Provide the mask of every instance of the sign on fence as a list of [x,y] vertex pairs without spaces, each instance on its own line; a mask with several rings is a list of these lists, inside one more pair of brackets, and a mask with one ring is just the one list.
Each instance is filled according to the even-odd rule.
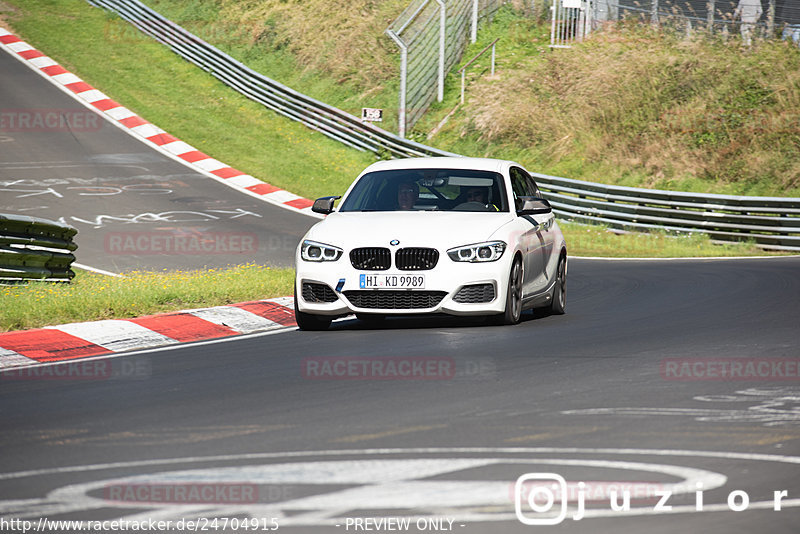
[[361,120],[367,122],[382,122],[383,109],[377,108],[362,108],[362,113]]

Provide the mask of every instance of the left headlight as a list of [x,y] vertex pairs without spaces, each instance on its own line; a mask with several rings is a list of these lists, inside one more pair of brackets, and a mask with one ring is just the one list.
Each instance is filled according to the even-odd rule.
[[506,247],[506,243],[499,241],[491,241],[454,248],[447,251],[448,256],[454,261],[461,262],[490,262],[495,261],[501,258]]
[[337,247],[309,240],[304,240],[301,249],[301,258],[306,261],[315,262],[332,261],[336,261],[343,255],[343,250]]

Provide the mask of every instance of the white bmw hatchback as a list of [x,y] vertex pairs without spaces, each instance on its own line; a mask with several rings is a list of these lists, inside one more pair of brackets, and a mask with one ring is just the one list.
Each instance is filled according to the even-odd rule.
[[295,309],[297,323],[302,330],[326,329],[334,318],[354,313],[362,320],[380,319],[388,315],[422,314],[485,315],[500,324],[517,324],[524,309],[544,306],[557,315],[565,312],[567,247],[548,201],[543,199],[533,178],[519,165],[511,161],[471,158],[416,158],[377,162],[364,170],[348,189],[336,210],[333,203],[341,197],[325,197],[315,200],[313,210],[328,216],[310,229],[299,244],[296,254]]

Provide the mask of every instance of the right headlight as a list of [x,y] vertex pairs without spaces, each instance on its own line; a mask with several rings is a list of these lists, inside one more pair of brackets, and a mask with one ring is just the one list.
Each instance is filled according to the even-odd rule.
[[506,243],[499,241],[488,242],[480,243],[449,249],[447,253],[451,260],[459,262],[490,262],[495,261],[501,258],[506,247]]
[[304,240],[301,249],[301,258],[306,261],[315,262],[332,261],[336,261],[343,255],[343,250],[334,246],[309,240]]

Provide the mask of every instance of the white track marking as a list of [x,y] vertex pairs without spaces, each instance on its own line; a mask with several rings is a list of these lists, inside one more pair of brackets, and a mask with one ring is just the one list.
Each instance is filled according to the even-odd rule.
[[[508,481],[440,479],[443,475],[465,476],[458,471],[508,464],[586,467],[644,473],[652,472],[676,478],[678,482],[664,482],[663,489],[675,495],[693,493],[700,484],[704,491],[722,487],[728,481],[724,475],[700,469],[670,464],[566,458],[525,458],[518,455],[553,453],[570,454],[613,454],[713,458],[800,463],[799,457],[706,451],[629,449],[543,448],[455,448],[373,449],[250,454],[119,463],[40,470],[36,474],[64,473],[66,468],[83,472],[130,467],[212,462],[362,455],[427,454],[508,454],[513,456],[484,458],[426,458],[303,461],[290,463],[190,469],[92,481],[58,488],[39,501],[29,500],[0,502],[0,510],[19,516],[30,517],[108,508],[109,503],[102,496],[102,488],[112,484],[238,483],[259,484],[361,484],[366,486],[354,488],[330,488],[328,492],[271,503],[236,503],[202,507],[195,504],[114,502],[111,506],[118,508],[153,508],[122,517],[127,520],[143,520],[156,517],[165,520],[191,516],[232,516],[239,514],[278,517],[282,526],[340,524],[351,510],[405,509],[410,515],[395,514],[391,517],[450,517],[460,523],[486,521],[516,521]],[[632,506],[628,512],[617,512],[604,507],[586,509],[584,518],[730,512],[726,503],[706,502],[701,513],[693,505],[671,504],[672,509],[656,510],[650,503]],[[774,501],[751,501],[747,510],[773,510]],[[800,498],[782,501],[783,509],[800,506]],[[29,471],[9,478],[33,476]],[[420,480],[439,475],[440,480]]]
[[244,454],[203,456],[106,463],[30,470],[8,473],[0,473],[0,480],[6,480],[45,475],[75,472],[86,472],[110,469],[178,464],[246,460],[255,460],[353,455],[436,454],[443,453],[472,454],[583,454],[639,455],[662,457],[668,456],[712,458],[734,460],[775,462],[800,465],[800,456],[789,456],[769,454],[694,450],[668,449],[604,448],[532,447],[521,448],[507,447],[421,447],[419,448],[393,448],[347,449]]
[[227,168],[229,166],[213,158],[207,158],[195,162],[194,165],[208,172],[212,172],[223,168]]
[[54,75],[52,78],[60,84],[65,85],[82,81],[79,77],[74,74],[70,72]]
[[125,107],[119,106],[120,107],[113,108],[105,112],[108,116],[117,121],[136,116],[136,113]]
[[[37,363],[34,365],[26,365],[25,369],[63,365],[68,365],[76,361],[85,362],[101,360],[121,358],[187,348],[192,347],[216,344],[230,342],[236,340],[240,340],[279,334],[297,330],[297,327],[291,326],[277,328],[267,331],[195,342],[187,342],[183,343],[173,342],[173,344],[169,345],[146,349],[134,350],[130,351],[90,357],[82,358],[78,360],[71,360],[43,363]],[[8,369],[0,368],[0,373]],[[0,480],[4,479],[0,474]]]
[[72,266],[80,269],[105,275],[115,277],[124,277],[124,275],[107,271],[78,263],[73,263]]
[[226,179],[232,184],[244,188],[259,185],[265,183],[249,175],[241,175]]
[[109,97],[100,91],[95,89],[90,89],[92,90],[84,91],[77,95],[86,101],[91,103],[99,101],[108,99]]
[[103,320],[87,323],[74,323],[45,328],[58,330],[116,352],[135,349],[141,349],[176,343],[175,340],[132,322],[123,320]]
[[16,352],[0,347],[0,369],[11,368],[22,366],[27,366],[34,365],[38,363],[36,360],[28,358]]
[[160,128],[150,123],[146,123],[130,129],[138,135],[146,139],[153,136],[157,135],[166,134],[166,132]]
[[269,320],[243,309],[231,306],[221,306],[219,307],[194,310],[186,310],[191,314],[206,321],[219,325],[226,326],[240,333],[247,334],[267,329],[284,328],[284,326]]

